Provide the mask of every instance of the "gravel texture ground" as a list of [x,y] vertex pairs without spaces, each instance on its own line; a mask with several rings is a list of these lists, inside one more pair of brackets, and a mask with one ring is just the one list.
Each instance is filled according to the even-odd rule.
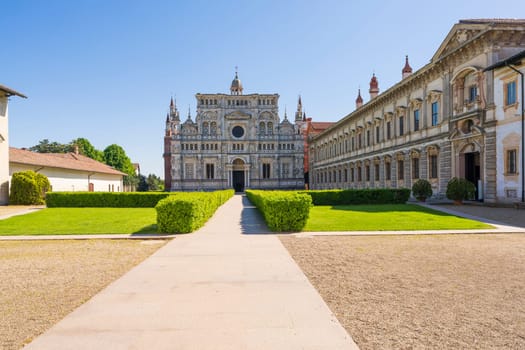
[[151,241],[129,240],[60,240],[58,241],[0,241],[0,349],[18,349],[49,328],[73,310],[161,247],[166,241],[157,240]]
[[310,237],[280,236],[281,240],[340,321],[362,350],[373,349],[525,349],[525,235],[470,234],[465,235],[413,236],[324,236]]

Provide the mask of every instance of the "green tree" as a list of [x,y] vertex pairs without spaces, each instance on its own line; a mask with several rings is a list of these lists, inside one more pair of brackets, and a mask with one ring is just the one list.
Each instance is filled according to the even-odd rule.
[[78,138],[76,139],[71,141],[71,144],[74,148],[75,144],[78,147],[79,153],[85,156],[101,162],[105,161],[104,160],[104,155],[102,151],[96,149],[90,142],[90,141],[85,138]]
[[149,188],[148,184],[144,175],[139,175],[139,180],[137,188],[137,191],[144,192],[149,190]]
[[148,190],[151,191],[163,191],[164,189],[164,183],[162,179],[154,174],[149,174],[147,177],[146,182],[148,186]]
[[124,150],[120,145],[112,144],[104,149],[103,154],[104,158],[104,162],[108,165],[131,176],[135,176],[135,171],[130,159],[126,154]]
[[131,191],[135,191],[139,184],[139,176],[133,175],[129,175],[124,177],[123,181],[124,185],[131,187]]
[[103,153],[104,157],[104,162],[108,165],[118,170],[127,174],[129,174],[123,178],[124,185],[131,187],[133,189],[135,189],[139,183],[139,179],[137,175],[136,177],[135,171],[130,159],[126,154],[124,150],[120,145],[112,144],[104,149]]
[[72,152],[74,147],[70,144],[63,144],[56,142],[51,142],[47,139],[42,139],[44,140],[39,141],[38,145],[33,146],[28,149],[31,151],[41,153],[65,153]]

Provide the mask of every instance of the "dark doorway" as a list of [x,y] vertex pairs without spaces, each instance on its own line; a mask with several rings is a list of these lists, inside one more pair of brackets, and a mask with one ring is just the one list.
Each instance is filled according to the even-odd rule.
[[471,153],[465,153],[465,179],[466,179],[474,184],[476,188],[475,199],[479,199],[478,192],[479,194],[478,182],[480,179],[480,152],[473,152]]
[[233,173],[233,187],[236,193],[237,192],[243,192],[245,187],[244,178],[244,171],[238,171],[234,170]]

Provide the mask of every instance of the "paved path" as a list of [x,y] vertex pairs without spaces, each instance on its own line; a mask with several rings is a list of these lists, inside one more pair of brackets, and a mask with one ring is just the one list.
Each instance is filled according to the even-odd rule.
[[15,216],[22,215],[37,211],[45,208],[45,206],[41,205],[35,206],[10,205],[8,206],[0,206],[0,220],[8,218]]
[[220,208],[214,217],[199,232],[179,236],[65,318],[29,345],[26,349],[217,349],[357,349],[356,345],[339,323],[274,234],[254,234],[268,231],[258,213],[243,196],[235,196]]
[[451,211],[459,215],[475,219],[475,220],[505,225],[519,227],[525,229],[525,210],[506,207],[493,207],[486,205],[482,205],[478,204],[474,205],[470,204],[464,205],[444,205],[430,205],[429,208],[446,211]]

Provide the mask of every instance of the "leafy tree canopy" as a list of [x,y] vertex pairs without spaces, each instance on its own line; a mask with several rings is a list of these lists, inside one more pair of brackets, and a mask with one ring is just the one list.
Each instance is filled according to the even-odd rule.
[[42,139],[44,140],[39,141],[38,145],[33,146],[28,149],[31,151],[41,153],[65,153],[72,152],[74,147],[70,144],[63,144],[56,142],[51,142],[47,139]]
[[139,181],[137,189],[137,191],[143,192],[148,191],[149,187],[147,182],[146,181],[146,177],[143,175],[139,175]]
[[104,158],[104,162],[108,165],[114,168],[127,174],[132,177],[136,177],[135,174],[134,168],[129,157],[126,154],[124,150],[120,145],[112,144],[104,149],[103,154]]
[[146,181],[148,185],[148,190],[151,191],[163,191],[164,189],[164,183],[162,179],[154,174],[149,174],[146,180]]
[[85,138],[78,138],[76,139],[71,141],[71,145],[75,145],[79,148],[79,153],[85,156],[101,162],[105,161],[104,160],[104,155],[102,151],[96,149],[90,142],[90,141]]

